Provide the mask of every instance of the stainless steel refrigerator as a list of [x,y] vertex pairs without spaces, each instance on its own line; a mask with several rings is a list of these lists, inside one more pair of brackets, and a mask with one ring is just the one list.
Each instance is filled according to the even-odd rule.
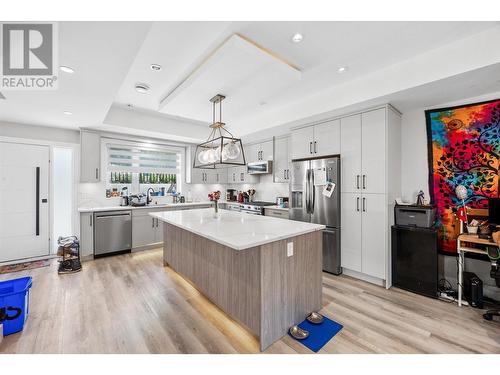
[[[289,213],[290,219],[300,221],[322,224],[327,227],[323,232],[323,270],[335,274],[341,274],[340,232],[340,157],[331,157],[331,158],[296,161],[292,161],[292,170],[290,182]],[[325,187],[324,181],[335,183],[335,187],[330,197],[323,195],[323,191]]]

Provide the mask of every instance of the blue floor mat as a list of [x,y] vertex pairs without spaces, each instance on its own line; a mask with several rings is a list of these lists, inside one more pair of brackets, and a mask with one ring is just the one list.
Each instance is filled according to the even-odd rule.
[[306,339],[302,340],[296,340],[311,350],[317,352],[332,338],[339,332],[340,332],[343,327],[342,325],[324,316],[324,321],[320,324],[313,324],[305,320],[298,325],[302,329],[309,331],[309,335]]

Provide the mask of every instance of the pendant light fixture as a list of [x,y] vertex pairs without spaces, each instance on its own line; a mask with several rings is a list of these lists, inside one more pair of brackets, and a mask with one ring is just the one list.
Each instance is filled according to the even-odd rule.
[[[209,127],[212,129],[207,141],[196,146],[193,164],[193,168],[213,169],[234,166],[245,166],[246,163],[243,149],[241,139],[235,138],[232,133],[225,129],[225,124],[222,120],[222,102],[226,97],[218,93],[217,95],[210,99],[212,106],[212,123]],[[217,106],[219,110],[219,117],[217,122],[216,120]]]

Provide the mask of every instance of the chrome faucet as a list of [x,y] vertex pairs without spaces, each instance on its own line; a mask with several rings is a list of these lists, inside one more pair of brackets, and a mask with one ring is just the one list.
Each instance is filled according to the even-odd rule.
[[154,189],[152,188],[148,188],[147,192],[146,193],[146,204],[149,205],[152,201],[151,194],[150,196],[150,191],[153,192],[154,192]]

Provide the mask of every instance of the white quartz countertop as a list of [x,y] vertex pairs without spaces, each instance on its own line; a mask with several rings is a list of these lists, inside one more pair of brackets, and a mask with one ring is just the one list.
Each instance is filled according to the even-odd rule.
[[112,206],[90,207],[82,207],[78,208],[78,212],[96,212],[109,211],[128,210],[147,209],[164,208],[187,207],[196,207],[196,206],[212,204],[212,202],[208,201],[202,202],[179,203],[161,204],[154,204],[143,206]]
[[[186,230],[236,250],[241,250],[292,237],[325,229],[324,225],[315,224],[257,215],[252,215],[233,211],[223,210],[219,210],[219,218],[214,218],[214,208],[206,208],[204,209],[198,209],[178,211],[170,211],[150,213],[150,215],[162,221]],[[169,241],[166,237],[165,241]]]

